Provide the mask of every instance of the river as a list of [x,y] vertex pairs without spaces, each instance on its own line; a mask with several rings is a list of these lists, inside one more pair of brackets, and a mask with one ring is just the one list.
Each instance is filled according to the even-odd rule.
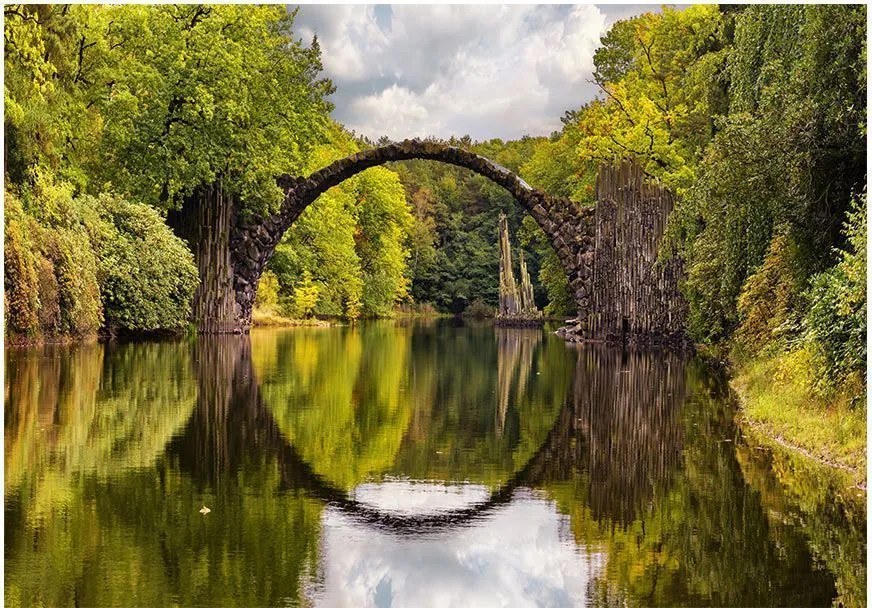
[[794,606],[865,605],[866,495],[839,490],[837,475],[754,442],[736,422],[736,406],[723,373],[690,356],[566,344],[550,331],[442,321],[376,322],[349,327],[254,330],[251,336],[7,349],[5,355],[5,597],[7,606],[634,606],[663,605]]

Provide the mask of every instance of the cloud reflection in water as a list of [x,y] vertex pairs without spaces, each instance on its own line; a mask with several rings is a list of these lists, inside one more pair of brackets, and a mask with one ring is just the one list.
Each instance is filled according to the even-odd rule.
[[[492,606],[584,606],[588,583],[604,568],[605,555],[587,553],[576,545],[569,532],[569,519],[557,511],[556,505],[526,488],[517,491],[512,502],[470,525],[434,534],[405,536],[368,526],[332,507],[322,513],[321,585],[309,597],[318,606],[384,607],[389,606],[441,607]],[[385,510],[407,514],[459,509],[487,499],[489,492],[484,486],[430,484],[401,481],[359,485],[354,493],[357,500]]]

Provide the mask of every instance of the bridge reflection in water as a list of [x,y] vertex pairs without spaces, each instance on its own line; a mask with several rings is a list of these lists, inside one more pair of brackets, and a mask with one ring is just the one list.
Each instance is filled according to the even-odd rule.
[[[829,604],[836,594],[833,577],[811,553],[795,505],[779,502],[780,517],[772,518],[771,493],[747,482],[768,475],[732,424],[733,411],[721,377],[675,354],[569,345],[539,330],[378,324],[364,327],[255,332],[251,337],[203,337],[192,343],[173,342],[7,352],[6,443],[6,592],[24,604],[196,605],[313,603],[354,605],[476,603],[699,605]],[[819,525],[862,534],[830,511]],[[864,564],[859,550],[831,566],[838,572]],[[212,509],[207,517],[196,513],[203,503]]]
[[[318,472],[289,441],[261,396],[248,337],[200,337],[195,350],[198,385],[198,402],[184,432],[173,438],[168,451],[194,480],[209,485],[220,483],[221,476],[233,477],[245,455],[273,455],[281,474],[283,492],[303,490],[365,523],[407,534],[449,529],[470,522],[511,501],[518,487],[535,488],[584,474],[589,480],[590,507],[595,517],[623,524],[631,522],[657,486],[663,485],[680,462],[681,440],[677,412],[685,398],[685,368],[680,355],[674,353],[628,352],[600,347],[570,346],[578,360],[569,391],[539,446],[483,500],[476,500],[463,507],[425,514],[382,511],[349,496],[349,491]],[[497,436],[503,433],[510,400],[525,395],[535,349],[541,345],[542,331],[506,328],[497,330],[497,402],[494,425]]]

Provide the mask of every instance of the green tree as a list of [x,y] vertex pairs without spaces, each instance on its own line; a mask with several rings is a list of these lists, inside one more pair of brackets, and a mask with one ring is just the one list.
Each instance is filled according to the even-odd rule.
[[665,7],[661,13],[647,13],[615,24],[602,40],[603,46],[595,53],[596,78],[605,96],[604,102],[590,104],[585,111],[582,126],[585,135],[577,147],[583,159],[610,163],[626,157],[635,158],[650,175],[658,177],[679,194],[693,181],[695,164],[713,132],[712,115],[723,100],[723,88],[718,77],[726,56],[723,19],[716,6],[695,5],[682,10]]
[[811,301],[807,318],[807,330],[814,357],[820,369],[824,388],[854,382],[865,389],[867,350],[866,336],[868,327],[866,294],[867,284],[867,196],[865,192],[856,198],[845,228],[848,243],[846,249],[838,251],[839,261],[833,268],[812,277],[809,296]]
[[680,243],[687,262],[687,292],[691,307],[691,328],[696,339],[715,340],[727,338],[738,324],[736,302],[743,285],[763,261],[774,235],[785,234],[797,247],[795,259],[796,295],[807,287],[810,277],[835,262],[830,251],[842,241],[839,232],[853,193],[865,182],[865,71],[859,67],[865,56],[865,8],[845,6],[760,7],[751,7],[735,16],[735,42],[728,55],[730,113],[718,119],[719,131],[705,153],[695,184],[685,190],[671,221],[674,241]]
[[319,286],[313,282],[309,270],[304,270],[302,278],[300,282],[294,289],[294,294],[293,298],[295,313],[304,318],[310,317],[317,304],[320,291]]

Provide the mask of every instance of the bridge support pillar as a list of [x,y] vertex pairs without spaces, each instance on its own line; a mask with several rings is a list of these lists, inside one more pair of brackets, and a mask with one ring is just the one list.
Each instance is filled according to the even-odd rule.
[[193,305],[193,319],[200,333],[246,333],[250,324],[250,308],[248,319],[243,315],[234,284],[236,271],[230,245],[235,219],[235,201],[222,188],[220,182],[209,185],[198,187],[192,195],[185,200],[181,209],[168,212],[167,222],[177,235],[187,242],[194,256],[200,279],[200,283],[195,293]]

